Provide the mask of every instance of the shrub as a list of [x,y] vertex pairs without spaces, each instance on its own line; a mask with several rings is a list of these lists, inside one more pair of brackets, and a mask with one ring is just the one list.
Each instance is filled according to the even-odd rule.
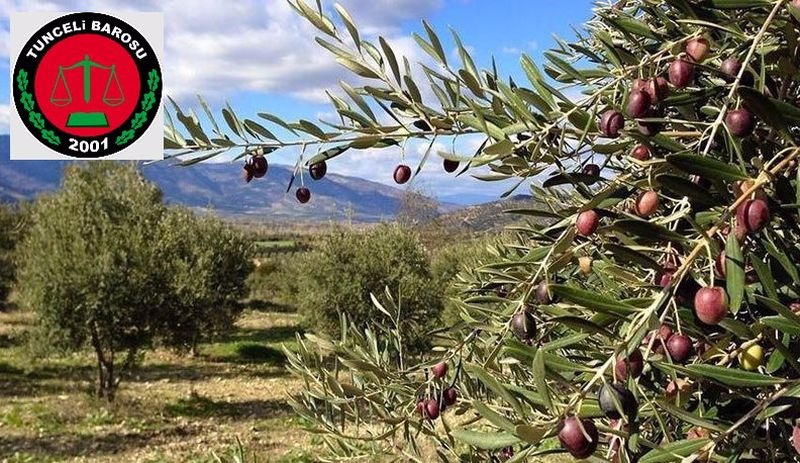
[[362,233],[341,229],[327,236],[317,247],[302,258],[295,276],[298,280],[298,310],[307,326],[314,332],[335,335],[340,330],[340,314],[345,314],[352,324],[360,329],[368,327],[387,326],[389,321],[371,302],[370,293],[383,300],[385,288],[398,300],[401,312],[401,325],[407,347],[419,350],[429,345],[430,340],[426,333],[436,327],[442,308],[442,290],[431,273],[429,259],[415,234],[406,228],[394,225],[382,225],[372,230]]
[[307,251],[289,253],[275,253],[259,258],[259,265],[252,271],[247,280],[249,302],[252,308],[259,306],[272,311],[295,311],[294,305],[302,291],[299,287],[299,281],[297,275],[302,272],[301,266],[304,260],[304,256]]
[[496,240],[492,238],[482,237],[478,238],[466,239],[443,245],[432,251],[431,262],[431,272],[437,280],[442,291],[443,303],[444,307],[441,315],[442,325],[446,327],[453,327],[462,321],[461,315],[462,305],[460,301],[461,285],[459,275],[469,271],[491,261],[492,254],[490,250]]
[[22,225],[22,216],[20,212],[11,206],[0,204],[0,307],[2,307],[8,296],[14,283],[16,266],[14,256],[14,250],[21,232]]
[[242,233],[230,227],[213,217],[197,217],[185,209],[170,209],[161,221],[161,245],[165,247],[164,259],[170,278],[170,307],[162,312],[163,318],[160,324],[163,340],[166,344],[195,353],[201,339],[229,332],[244,308],[240,301],[246,294],[246,280],[251,270],[251,246]]

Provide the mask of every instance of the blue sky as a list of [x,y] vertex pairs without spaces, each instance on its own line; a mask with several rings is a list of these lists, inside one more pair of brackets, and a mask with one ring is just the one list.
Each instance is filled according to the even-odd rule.
[[[168,93],[187,105],[194,104],[194,94],[201,93],[217,108],[228,99],[241,116],[255,118],[256,113],[264,110],[288,119],[327,117],[332,112],[324,100],[324,88],[336,88],[339,79],[354,80],[313,42],[313,31],[288,8],[284,0],[243,0],[231,2],[222,9],[218,0],[145,0],[134,2],[119,0],[62,0],[34,1],[0,0],[0,133],[7,132],[9,101],[8,15],[10,11],[56,10],[61,11],[135,9],[164,12],[166,50],[163,64]],[[410,37],[413,32],[422,32],[421,19],[428,18],[443,39],[449,37],[448,27],[456,29],[480,66],[488,68],[493,53],[503,75],[516,76],[518,82],[524,82],[518,63],[522,51],[540,61],[541,53],[553,45],[553,34],[570,39],[573,35],[571,26],[579,26],[591,16],[592,1],[588,0],[383,0],[340,0],[369,38],[384,35],[399,53],[404,54],[413,62],[426,59]],[[437,158],[415,182],[417,188],[445,199],[463,198],[465,202],[476,195],[488,199],[505,191],[505,185],[486,184],[467,177],[455,179],[442,173]],[[347,154],[330,162],[329,171],[363,177],[390,185],[392,168],[401,158],[396,149],[376,152]],[[293,163],[297,155],[296,150],[275,154],[273,162]],[[407,163],[414,164],[420,157],[421,145],[406,148]],[[322,3],[331,11],[333,2],[326,0]]]

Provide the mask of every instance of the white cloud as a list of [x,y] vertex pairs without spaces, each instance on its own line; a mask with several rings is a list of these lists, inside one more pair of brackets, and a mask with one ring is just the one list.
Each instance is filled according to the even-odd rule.
[[4,105],[0,105],[0,134],[8,133],[9,129],[10,107],[11,106],[3,104]]
[[7,27],[0,22],[0,59],[3,65],[7,65],[6,61],[9,54],[9,42],[8,38],[10,33]]
[[[451,57],[451,58],[455,59],[460,60],[460,52],[458,47],[457,46],[452,48],[450,53]],[[475,60],[475,47],[471,45],[464,45],[464,48],[467,53]]]
[[537,41],[529,41],[526,47],[510,46],[506,46],[501,49],[502,53],[507,54],[518,55],[525,51],[530,52],[538,50],[539,45]]
[[[222,4],[217,0],[144,0],[133,2],[126,0],[0,0],[0,60],[7,58],[7,18],[10,11],[63,11],[133,9],[144,11],[163,11],[165,19],[165,57],[163,63],[168,94],[182,99],[200,93],[213,100],[247,90],[284,96],[288,95],[308,101],[327,102],[323,89],[337,89],[339,80],[345,79],[353,82],[353,75],[341,67],[328,52],[320,47],[312,38],[319,33],[303,20],[282,0],[243,0]],[[401,61],[405,55],[411,63],[423,62],[434,68],[438,67],[431,60],[401,28],[405,22],[422,18],[443,7],[443,0],[339,0],[349,11],[367,39],[383,34]],[[393,186],[392,172],[401,161],[400,149],[394,147],[381,150],[370,150],[347,153],[330,164],[330,172],[365,178]],[[466,174],[459,179],[443,171],[440,158],[434,151],[429,158],[422,175],[413,181],[414,187],[439,194],[471,194],[477,192],[499,195],[501,184],[478,182]],[[409,143],[403,162],[416,169],[427,146],[427,141]],[[467,157],[473,154],[480,140],[463,137],[457,141],[458,153]],[[414,66],[414,79],[420,84],[424,100],[430,104],[436,101],[418,67]],[[274,154],[276,162],[295,163],[298,150],[286,149]],[[0,106],[0,132],[7,131],[9,106]],[[315,114],[336,122],[333,113],[327,110]],[[450,150],[450,141],[446,140],[435,149]],[[333,0],[324,0],[325,8],[332,12]],[[388,120],[382,112],[376,111],[379,118]],[[314,154],[310,148],[306,156]],[[471,54],[475,48],[468,46]]]
[[[312,101],[326,101],[323,90],[336,86],[337,80],[352,76],[339,65],[328,52],[320,47],[313,39],[317,31],[292,10],[285,0],[243,0],[221,4],[218,0],[168,1],[146,0],[133,3],[127,0],[27,0],[0,0],[0,20],[7,19],[10,11],[54,10],[59,11],[133,9],[148,11],[163,11],[165,15],[165,79],[168,94],[179,97],[200,93],[214,97],[245,90],[285,94]],[[409,39],[400,35],[403,22],[413,18],[421,18],[442,7],[443,0],[341,0],[365,34],[380,32],[396,41]],[[0,27],[0,59],[7,56],[7,32]],[[332,1],[325,1],[325,7],[332,11]]]

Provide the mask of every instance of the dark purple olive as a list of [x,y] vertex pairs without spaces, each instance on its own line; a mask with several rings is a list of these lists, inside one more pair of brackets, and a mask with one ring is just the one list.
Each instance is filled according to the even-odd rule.
[[251,171],[254,178],[261,178],[265,176],[268,170],[268,163],[265,157],[261,156],[254,156],[250,159],[251,167]]
[[309,189],[305,187],[301,187],[297,189],[296,193],[296,197],[299,202],[303,204],[308,203],[311,197],[311,194]]
[[[720,70],[723,79],[728,83],[734,82],[742,68],[742,64],[738,59],[731,57],[721,63]],[[740,86],[752,87],[754,83],[754,77],[752,71],[746,70],[742,75],[740,82]]]
[[436,379],[440,379],[446,376],[448,370],[448,366],[446,363],[442,362],[433,366],[431,372],[432,370],[433,377]]
[[433,399],[429,399],[425,405],[425,413],[427,418],[432,421],[437,419],[440,414],[440,409],[439,405],[437,401]]
[[544,305],[552,304],[554,300],[552,293],[548,284],[544,280],[537,285],[535,294],[537,303]]
[[669,94],[669,88],[668,83],[666,79],[662,77],[656,77],[647,82],[646,91],[650,97],[651,104],[656,104],[665,99]]
[[762,199],[754,199],[746,201],[738,206],[736,215],[737,225],[742,226],[747,233],[756,233],[762,230],[771,220],[771,216],[768,204]]
[[592,455],[598,447],[599,433],[593,421],[589,419],[582,419],[572,416],[564,419],[558,426],[558,438],[562,447],[570,453],[575,458],[580,459],[584,459]]
[[725,119],[725,124],[732,135],[739,137],[745,137],[751,135],[755,127],[755,120],[751,112],[746,109],[742,108],[735,110],[729,111]]
[[394,180],[397,184],[405,184],[410,180],[411,176],[411,167],[402,164],[397,166],[393,174]]
[[720,70],[723,75],[724,80],[729,83],[733,82],[740,72],[742,67],[742,63],[738,59],[731,57],[722,62]]
[[638,378],[642,373],[644,366],[644,360],[640,349],[636,348],[627,358],[622,357],[618,357],[615,366],[615,372],[618,380],[623,381],[627,379],[629,375],[634,378]]
[[622,114],[614,110],[607,110],[601,116],[599,128],[601,133],[604,137],[613,139],[619,137],[619,132],[624,126],[624,118]]
[[694,72],[695,68],[693,64],[683,59],[678,59],[671,63],[668,70],[669,82],[677,88],[682,88],[691,84],[694,79]]
[[648,93],[642,91],[634,90],[629,95],[627,107],[627,112],[630,117],[637,118],[645,117],[649,110],[651,105],[651,99]]
[[532,314],[526,310],[518,312],[512,317],[511,324],[511,329],[514,335],[521,341],[525,342],[533,340],[536,336],[537,332],[536,321]]
[[598,177],[600,174],[601,169],[600,168],[597,164],[587,164],[583,169],[583,173],[590,176],[594,177]]
[[443,391],[443,399],[445,404],[449,406],[453,405],[457,402],[458,394],[457,389],[453,387],[449,387]]
[[459,167],[460,163],[457,161],[448,159],[444,159],[443,162],[443,166],[444,170],[448,173],[452,173],[456,171]]
[[677,268],[675,264],[666,262],[660,271],[656,273],[653,283],[654,284],[663,288],[667,287],[670,283],[675,272],[676,272]]
[[629,420],[633,420],[638,410],[637,402],[633,394],[620,382],[615,384],[604,384],[600,389],[598,393],[598,399],[600,407],[607,417],[614,419],[619,419],[624,415]]
[[250,183],[250,181],[252,181],[254,177],[252,172],[252,168],[247,164],[245,164],[243,168],[242,175],[242,176],[246,183]]
[[685,363],[691,355],[693,351],[693,345],[691,339],[687,336],[680,334],[673,334],[666,343],[667,351],[673,362],[681,364]]
[[325,161],[321,161],[311,165],[309,168],[309,174],[313,180],[320,180],[326,175],[327,171],[327,165]]
[[649,344],[651,339],[654,337],[653,342],[653,350],[657,353],[663,353],[665,344],[673,334],[673,330],[667,325],[661,325],[658,330],[650,333],[645,337],[644,343]]

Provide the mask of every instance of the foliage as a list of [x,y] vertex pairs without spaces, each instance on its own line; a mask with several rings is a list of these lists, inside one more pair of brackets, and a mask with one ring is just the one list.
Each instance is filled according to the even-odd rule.
[[372,230],[362,233],[342,229],[328,236],[313,250],[303,257],[294,276],[298,282],[298,310],[306,325],[315,333],[334,335],[340,331],[340,315],[345,314],[352,324],[360,329],[366,328],[389,327],[387,317],[376,309],[371,300],[371,294],[383,300],[385,290],[399,300],[399,308],[402,314],[400,325],[404,338],[404,346],[413,350],[423,349],[429,345],[428,332],[436,327],[442,307],[441,290],[430,271],[430,261],[417,236],[409,230],[396,225],[382,225]]
[[117,383],[119,357],[126,363],[132,363],[141,349],[151,345],[160,310],[164,307],[168,290],[168,278],[160,250],[158,224],[164,213],[159,189],[145,181],[133,166],[118,166],[108,163],[94,163],[86,168],[70,167],[65,174],[62,189],[59,193],[40,199],[32,210],[32,224],[19,249],[20,261],[19,277],[21,301],[37,313],[38,321],[53,343],[72,350],[89,345],[97,355],[99,379],[98,394],[112,399]]
[[309,251],[304,251],[297,253],[272,253],[267,256],[258,258],[259,263],[248,277],[247,282],[249,298],[252,306],[255,300],[269,305],[272,310],[281,309],[286,310],[292,306],[302,292],[297,276],[302,272],[301,267],[304,260],[304,255]]
[[72,166],[66,171],[61,191],[36,201],[31,213],[31,225],[19,247],[19,288],[22,302],[36,312],[38,327],[48,343],[70,351],[90,347],[97,357],[98,395],[112,400],[122,372],[138,361],[142,351],[160,340],[172,346],[193,347],[202,336],[212,335],[229,328],[240,309],[236,300],[244,293],[244,282],[249,270],[248,246],[241,236],[212,219],[199,219],[184,211],[167,209],[162,203],[161,191],[142,177],[134,164],[93,163],[86,168]]
[[[501,79],[496,68],[480,70],[456,34],[452,35],[459,58],[455,64],[435,31],[424,23],[426,37],[415,35],[416,42],[437,64],[421,66],[434,100],[421,91],[407,60],[398,58],[386,40],[366,41],[343,8],[337,7],[338,24],[321,8],[296,0],[290,4],[322,33],[317,42],[366,83],[357,89],[343,83],[346,98],[330,95],[342,122],[317,125],[306,120],[291,124],[263,112],[260,116],[326,149],[307,163],[334,158],[345,151],[398,145],[408,139],[476,135],[484,142],[472,157],[457,157],[482,180],[532,179],[532,191],[550,210],[519,210],[520,214],[547,219],[543,224],[516,228],[492,260],[464,274],[461,313],[465,327],[440,334],[439,347],[420,361],[380,350],[383,340],[396,344],[398,335],[353,329],[334,339],[308,335],[289,362],[308,387],[293,404],[329,442],[334,459],[377,450],[422,462],[419,438],[432,438],[442,461],[525,460],[540,455],[572,414],[586,419],[560,450],[624,462],[797,460],[792,443],[800,386],[798,299],[800,295],[798,225],[800,112],[798,107],[798,3],[784,0],[626,0],[600,6],[574,42],[559,40],[541,68],[525,55],[520,62],[528,82]],[[244,143],[209,140],[195,119],[180,118],[190,138],[168,130],[167,145],[203,153],[217,144],[224,148],[275,150],[287,144],[231,124]],[[596,398],[601,385],[618,382],[630,391],[636,406],[620,420],[602,418],[620,408],[616,399],[601,405]],[[642,376],[620,378],[618,360],[640,351],[644,359]],[[766,351],[766,362],[749,372],[737,358],[756,343]],[[442,390],[456,384],[461,399],[439,420],[426,411],[444,412]],[[453,367],[443,380],[432,377],[429,367],[441,361]],[[684,353],[668,342],[662,324],[671,328]],[[378,123],[377,111],[388,113],[392,124]],[[421,417],[415,407],[424,399],[428,406]],[[715,286],[714,292],[698,291],[699,286]]]
[[447,243],[440,243],[439,247],[432,250],[431,263],[431,272],[439,282],[439,287],[442,291],[444,307],[441,314],[442,326],[453,327],[462,322],[460,315],[460,304],[459,297],[463,283],[458,276],[468,270],[490,260],[492,255],[491,250],[495,240],[481,237],[471,239],[462,237],[458,241]]
[[15,270],[16,266],[13,253],[17,242],[22,231],[23,223],[22,213],[11,206],[0,204],[0,308],[6,300],[12,288],[15,276]]
[[164,318],[161,324],[166,344],[195,352],[201,337],[211,337],[230,331],[234,322],[243,309],[239,301],[246,295],[246,281],[252,267],[250,260],[250,246],[243,234],[227,226],[217,219],[210,217],[195,217],[191,212],[180,209],[171,209],[163,218],[161,224],[161,243],[168,248],[165,262],[169,268],[172,301],[168,310],[163,311]]

